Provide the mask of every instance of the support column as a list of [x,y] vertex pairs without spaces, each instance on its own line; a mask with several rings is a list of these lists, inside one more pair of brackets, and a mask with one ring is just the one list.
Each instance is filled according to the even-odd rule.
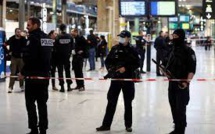
[[53,0],[52,10],[53,12],[52,19],[52,23],[54,23],[56,27],[57,23],[57,0]]
[[62,0],[62,15],[61,13],[62,17],[62,23],[66,24],[66,14],[67,4],[67,0]]
[[24,1],[26,0],[19,0],[19,20],[18,18],[19,24],[19,28],[22,30],[24,30],[25,14],[25,8]]
[[30,18],[31,16],[30,4],[30,0],[27,0],[27,18]]

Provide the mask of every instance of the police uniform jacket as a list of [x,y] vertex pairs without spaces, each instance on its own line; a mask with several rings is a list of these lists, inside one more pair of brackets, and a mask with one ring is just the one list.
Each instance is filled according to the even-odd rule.
[[42,29],[37,29],[29,33],[28,41],[24,50],[23,58],[24,62],[24,66],[21,72],[22,75],[27,76],[49,76],[50,67],[51,51],[52,53],[53,41],[45,33],[40,30]]
[[68,34],[64,32],[62,32],[62,34],[58,36],[57,37],[55,43],[56,55],[59,57],[65,58],[65,56],[68,57],[66,56],[70,56],[73,48],[73,40],[71,36],[71,35]]
[[137,50],[144,50],[145,49],[144,45],[145,47],[146,41],[143,37],[144,36],[137,36],[134,38],[136,42],[136,46]]
[[187,79],[189,73],[194,73],[195,75],[196,69],[196,58],[195,53],[192,49],[184,44],[185,45],[179,46],[174,46],[174,47],[170,55],[170,57],[166,67],[171,73],[175,78],[180,79]]
[[108,70],[113,67],[117,67],[115,68],[117,69],[121,67],[125,67],[125,72],[119,75],[120,78],[132,78],[135,70],[139,67],[139,60],[138,54],[133,47],[129,44],[126,46],[121,45],[123,44],[119,44],[114,46],[113,46],[105,61],[105,63],[107,70]]

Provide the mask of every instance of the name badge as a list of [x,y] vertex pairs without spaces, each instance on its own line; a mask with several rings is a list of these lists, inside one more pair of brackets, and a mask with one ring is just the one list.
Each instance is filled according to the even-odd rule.
[[51,39],[41,39],[41,46],[53,46],[53,40]]

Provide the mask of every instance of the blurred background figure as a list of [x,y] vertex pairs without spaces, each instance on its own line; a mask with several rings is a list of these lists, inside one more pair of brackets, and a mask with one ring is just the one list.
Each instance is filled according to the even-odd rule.
[[[159,64],[163,64],[164,66],[165,62],[164,59],[168,52],[167,47],[165,40],[163,31],[161,31],[160,30],[159,35],[155,40],[154,44],[154,48],[155,48],[157,52],[156,55],[156,59]],[[163,76],[163,74],[161,74],[159,68],[157,64],[156,69],[157,76]]]
[[210,36],[207,36],[206,40],[204,44],[205,45],[205,49],[206,51],[209,50],[210,52],[210,48],[212,44],[212,41]]
[[93,30],[90,30],[90,35],[88,35],[87,40],[89,47],[89,59],[90,69],[87,71],[91,71],[95,70],[95,59],[96,53],[97,39],[95,35],[93,34]]
[[147,72],[143,71],[143,69],[145,57],[146,47],[145,49],[147,41],[145,40],[144,35],[142,31],[139,31],[139,36],[134,37],[134,38],[136,42],[136,49],[138,53],[140,56],[140,69],[141,73],[145,73]]
[[55,30],[51,30],[49,34],[47,35],[53,40],[53,44],[54,46],[52,51],[51,64],[51,77],[53,77],[51,81],[52,81],[52,89],[58,91],[58,90],[55,85],[55,75],[57,67],[57,62],[56,53],[55,40],[57,36],[57,32],[56,34]]
[[105,38],[105,36],[101,35],[100,38],[100,42],[98,44],[98,55],[100,56],[101,64],[101,68],[99,69],[103,70],[105,66],[105,62],[104,59],[106,55],[107,46],[107,42]]
[[[17,73],[21,71],[24,65],[23,60],[23,49],[26,45],[27,40],[26,39],[25,37],[21,36],[21,30],[18,28],[16,28],[15,31],[15,35],[10,38],[9,39],[7,42],[4,43],[7,45],[9,45],[9,53],[11,56],[11,63],[10,68],[11,72],[11,76],[13,76],[17,75]],[[8,93],[12,93],[13,87],[15,83],[15,78],[13,78],[11,77],[10,79]],[[21,91],[24,91],[24,80],[20,80],[20,87]]]
[[[82,36],[81,37],[78,33],[78,29],[74,28],[76,29],[72,29],[71,34],[73,37],[74,44],[74,48],[72,52],[73,58],[72,62],[72,66],[74,71],[75,77],[76,78],[83,78],[83,68],[84,56],[87,50],[87,43],[86,39]],[[75,90],[84,91],[85,89],[84,80],[78,80],[76,79],[76,84],[78,85],[74,88],[71,89]]]

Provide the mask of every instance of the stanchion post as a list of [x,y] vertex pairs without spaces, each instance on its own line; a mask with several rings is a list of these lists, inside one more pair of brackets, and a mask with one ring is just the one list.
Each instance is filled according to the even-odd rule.
[[147,72],[150,72],[151,68],[151,43],[153,42],[149,41],[147,45]]

